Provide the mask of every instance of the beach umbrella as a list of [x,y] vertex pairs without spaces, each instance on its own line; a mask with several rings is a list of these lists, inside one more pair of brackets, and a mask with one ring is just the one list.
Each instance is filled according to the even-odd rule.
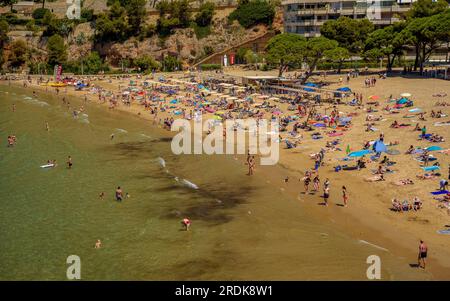
[[429,146],[431,147],[427,147],[426,150],[429,151],[436,151],[443,150],[443,148],[439,146]]
[[222,117],[216,115],[212,117],[214,118],[212,119],[221,120],[222,120]]
[[348,144],[346,149],[346,153],[347,155],[351,152],[350,145]]
[[406,98],[402,98],[398,100],[397,103],[398,104],[404,104],[408,102],[408,99]]
[[371,153],[373,152],[369,150],[359,150],[361,151],[356,151],[349,154],[348,157],[361,157]]
[[373,150],[377,153],[385,152],[387,151],[387,147],[386,146],[381,140],[377,140],[374,144],[373,146]]
[[304,84],[306,86],[313,87],[317,87],[317,84],[316,84],[309,82]]
[[275,115],[279,115],[283,113],[280,111],[276,111],[271,114]]
[[380,97],[376,95],[373,95],[369,96],[369,99],[372,100],[378,100],[379,98]]
[[309,92],[314,92],[315,90],[311,88],[305,88],[302,90]]
[[409,93],[401,93],[400,96],[403,97],[410,97],[413,96]]
[[419,112],[423,111],[419,108],[413,108],[415,109],[411,109],[408,111],[413,113],[415,112]]

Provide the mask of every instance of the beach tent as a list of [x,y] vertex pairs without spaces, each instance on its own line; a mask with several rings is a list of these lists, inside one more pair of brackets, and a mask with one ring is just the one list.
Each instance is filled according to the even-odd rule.
[[377,153],[385,152],[387,151],[387,147],[381,140],[377,140],[373,145],[373,150]]
[[361,151],[356,151],[349,154],[348,157],[361,157],[371,153],[373,152],[370,150],[359,150]]
[[351,92],[351,89],[348,87],[340,87],[342,88],[338,88],[337,91],[344,92]]
[[378,100],[379,98],[380,97],[376,95],[373,95],[369,96],[369,99],[372,100]]
[[429,146],[431,147],[427,147],[426,150],[429,151],[438,151],[443,150],[443,148],[439,146]]

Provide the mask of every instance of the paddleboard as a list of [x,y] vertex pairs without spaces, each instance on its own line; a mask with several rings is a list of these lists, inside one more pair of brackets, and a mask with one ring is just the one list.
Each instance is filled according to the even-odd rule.
[[42,168],[50,168],[56,166],[53,164],[48,164],[40,166]]

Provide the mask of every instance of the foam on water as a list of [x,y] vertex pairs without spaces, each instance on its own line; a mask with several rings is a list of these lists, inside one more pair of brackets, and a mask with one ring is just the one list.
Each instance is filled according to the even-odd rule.
[[158,157],[157,160],[157,161],[160,166],[160,167],[164,168],[166,167],[166,163],[164,159],[162,157]]
[[128,131],[120,128],[118,128],[114,129],[118,132],[124,133],[128,133]]

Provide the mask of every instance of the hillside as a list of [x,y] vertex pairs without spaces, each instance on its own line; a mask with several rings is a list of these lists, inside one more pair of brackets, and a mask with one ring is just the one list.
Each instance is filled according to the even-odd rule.
[[[271,27],[264,24],[257,24],[245,29],[237,20],[231,21],[227,18],[236,8],[235,1],[217,1],[212,18],[208,26],[200,27],[191,22],[188,26],[171,29],[169,34],[162,35],[158,31],[158,21],[161,17],[161,13],[153,6],[160,1],[146,1],[146,9],[141,24],[142,29],[151,28],[155,32],[147,36],[142,35],[129,37],[122,41],[106,40],[99,41],[96,35],[98,31],[98,22],[94,20],[89,22],[75,23],[67,35],[63,36],[69,55],[69,60],[77,60],[86,56],[92,51],[97,51],[106,62],[112,66],[120,66],[124,60],[131,60],[147,55],[159,60],[168,55],[175,57],[184,64],[191,65],[212,54],[220,52],[233,46],[243,44],[265,34],[269,31],[282,31],[282,12],[278,8],[273,23]],[[11,43],[18,40],[25,40],[30,49],[30,61],[40,61],[46,59],[46,53],[48,37],[45,33],[46,27],[32,20],[31,13],[35,9],[40,8],[42,4],[36,2],[33,7],[26,10],[15,6],[16,11],[15,15],[22,20],[26,20],[34,25],[24,24],[10,24],[8,35]],[[95,16],[105,13],[110,14],[111,7],[106,5],[106,0],[85,0],[83,9],[92,10]],[[63,20],[66,7],[65,1],[47,2],[46,6],[57,18]],[[194,1],[189,10],[193,21],[199,12],[199,3]],[[8,14],[9,7],[2,7],[1,13]],[[5,46],[4,56],[8,54],[9,49]]]

